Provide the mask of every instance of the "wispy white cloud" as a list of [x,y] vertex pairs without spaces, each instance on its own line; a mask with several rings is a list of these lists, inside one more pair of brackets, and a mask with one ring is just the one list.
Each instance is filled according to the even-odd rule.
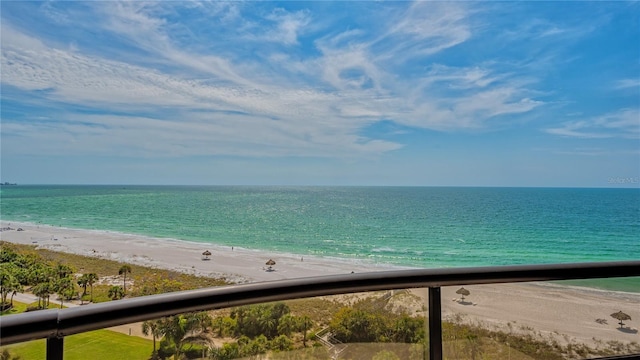
[[618,157],[620,156],[631,157],[640,155],[640,148],[629,148],[624,145],[618,148],[606,147],[572,147],[572,146],[564,148],[557,147],[553,148],[534,148],[533,151],[544,153],[548,153],[560,155],[573,155],[589,157],[609,157],[614,156]]
[[623,138],[640,139],[640,109],[623,109],[621,110],[585,120],[566,122],[559,127],[545,129],[547,133],[568,137],[572,137],[589,139],[608,138]]
[[433,54],[462,43],[471,37],[471,31],[468,20],[469,13],[462,3],[451,3],[418,1],[413,3],[399,19],[392,24],[387,33],[383,35],[384,40],[389,40],[394,44],[387,53],[392,53],[402,58],[404,53],[414,56],[421,56]]
[[632,79],[624,79],[616,81],[615,86],[614,84],[614,89],[626,89],[635,88],[640,91],[640,78],[634,78]]
[[310,21],[308,12],[304,11],[300,11],[293,13],[286,12],[284,9],[277,9],[270,13],[266,18],[274,22],[276,27],[266,32],[264,39],[275,42],[281,42],[287,45],[294,45],[298,44],[298,37],[299,33],[305,30]]

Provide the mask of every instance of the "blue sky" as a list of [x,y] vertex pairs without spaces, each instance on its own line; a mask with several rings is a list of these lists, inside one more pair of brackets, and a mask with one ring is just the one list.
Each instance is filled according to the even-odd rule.
[[1,1],[1,181],[44,184],[182,184],[510,186],[640,187],[640,2],[327,2],[201,2],[197,1],[149,2],[84,1],[26,2]]

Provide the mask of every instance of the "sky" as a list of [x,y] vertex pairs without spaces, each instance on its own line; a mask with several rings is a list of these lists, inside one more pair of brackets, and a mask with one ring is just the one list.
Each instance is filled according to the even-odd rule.
[[640,187],[640,1],[573,2],[291,1],[284,2],[134,1],[1,1],[1,29],[1,181],[31,184],[302,185],[588,187]]

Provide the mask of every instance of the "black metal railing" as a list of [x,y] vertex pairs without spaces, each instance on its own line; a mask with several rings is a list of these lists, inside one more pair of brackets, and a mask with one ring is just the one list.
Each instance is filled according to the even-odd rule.
[[[45,338],[47,339],[47,360],[63,360],[64,336],[130,323],[142,321],[189,312],[220,309],[267,302],[370,291],[416,288],[429,288],[428,310],[429,322],[429,359],[442,359],[442,335],[440,287],[445,286],[585,279],[610,278],[640,276],[640,261],[556,264],[432,269],[398,270],[302,278],[226,286],[140,297],[65,309],[40,311],[0,317],[0,345],[4,345]],[[616,357],[620,359],[640,359],[640,354]]]

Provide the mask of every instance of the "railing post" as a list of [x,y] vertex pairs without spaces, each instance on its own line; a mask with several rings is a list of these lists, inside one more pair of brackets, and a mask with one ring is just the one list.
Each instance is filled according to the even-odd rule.
[[63,352],[64,338],[60,337],[48,337],[46,344],[46,360],[63,360]]
[[428,297],[429,307],[428,305],[429,321],[429,360],[442,360],[443,355],[442,350],[442,325],[441,302],[441,287],[429,287]]

